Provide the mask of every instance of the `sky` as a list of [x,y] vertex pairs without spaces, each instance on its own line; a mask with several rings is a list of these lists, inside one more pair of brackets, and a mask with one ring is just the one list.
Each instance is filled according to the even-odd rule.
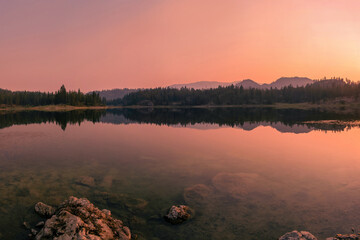
[[284,76],[298,76],[319,79],[325,77],[343,77],[356,81],[360,81],[360,0],[253,0],[249,1],[235,0],[80,0],[0,0],[0,87],[12,90],[27,90],[56,91],[63,83],[69,89],[80,89],[84,91],[118,88],[135,88],[167,86],[172,84],[200,81],[221,81],[228,82],[251,79],[260,83],[268,83]]

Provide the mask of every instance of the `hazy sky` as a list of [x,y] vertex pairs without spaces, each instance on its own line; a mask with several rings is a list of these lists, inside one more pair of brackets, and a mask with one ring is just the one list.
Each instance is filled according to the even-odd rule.
[[197,81],[235,81],[249,78],[261,83],[273,81],[282,76],[306,76],[314,79],[335,76],[346,77],[356,81],[360,80],[360,0],[253,0],[249,1],[233,0],[47,0],[0,0],[0,87],[15,90],[39,90],[52,91],[58,89],[63,82],[70,89],[80,88],[85,91],[98,89],[150,87],[165,86],[175,83],[183,83]]

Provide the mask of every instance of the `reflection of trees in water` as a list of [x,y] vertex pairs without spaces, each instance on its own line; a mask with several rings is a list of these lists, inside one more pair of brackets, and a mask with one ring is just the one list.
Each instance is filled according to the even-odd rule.
[[55,123],[65,130],[68,124],[80,124],[84,121],[99,122],[102,115],[106,114],[106,111],[92,110],[73,110],[75,111],[57,112],[33,111],[27,111],[13,112],[0,115],[0,129],[8,127],[15,125],[24,125],[36,123]]
[[[264,108],[156,108],[134,109],[128,109],[113,109],[107,111],[113,116],[121,116],[129,121],[140,123],[148,123],[162,125],[177,125],[186,126],[198,124],[215,124],[219,126],[223,126],[238,127],[247,130],[251,130],[259,126],[271,126],[282,132],[308,132],[312,130],[337,131],[343,131],[348,128],[356,126],[348,123],[360,118],[360,114],[355,113],[349,114],[342,114],[331,112],[327,112],[316,110],[284,109]],[[321,122],[324,120],[335,120],[340,120],[335,123]],[[111,121],[106,115],[102,121]],[[112,123],[121,123],[113,118]]]
[[[124,108],[122,109],[98,110],[78,110],[63,112],[28,111],[18,112],[4,113],[0,115],[0,128],[5,128],[14,125],[24,125],[34,123],[54,123],[59,124],[64,131],[68,124],[80,124],[84,121],[99,122],[105,122],[115,124],[140,123],[148,123],[160,125],[177,126],[204,126],[208,125],[225,126],[242,128],[246,130],[251,130],[259,126],[270,126],[281,132],[308,132],[312,130],[337,131],[343,131],[346,129],[360,125],[352,124],[354,120],[360,119],[360,114],[355,113],[351,114],[341,114],[316,110],[283,109],[265,108],[142,108],[138,109]],[[323,121],[325,120],[339,120],[337,121]]]

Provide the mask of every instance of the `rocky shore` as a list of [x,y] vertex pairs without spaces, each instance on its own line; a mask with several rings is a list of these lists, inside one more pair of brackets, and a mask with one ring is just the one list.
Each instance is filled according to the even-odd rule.
[[[40,221],[33,227],[28,223],[24,221],[23,226],[29,230],[29,238],[37,240],[51,240],[49,239],[59,240],[130,240],[132,235],[129,228],[120,220],[113,218],[110,211],[106,209],[101,210],[96,207],[86,198],[77,198],[72,196],[57,207],[50,206],[42,202],[38,202],[34,207],[35,212],[44,219],[44,221]],[[194,210],[185,205],[172,206],[164,217],[165,220],[172,224],[180,224],[194,216]],[[136,234],[133,238],[137,239]]]
[[37,240],[44,240],[48,239],[61,240],[66,240],[70,239],[79,240],[114,240],[131,240],[131,235],[129,227],[124,226],[122,221],[117,219],[113,218],[110,211],[105,209],[101,210],[97,208],[88,200],[83,198],[70,197],[57,208],[52,207],[40,202],[35,205],[35,211],[40,215],[49,218],[44,222],[39,222],[34,228],[30,228],[30,237]]
[[[34,208],[35,212],[45,219],[32,227],[25,221],[24,226],[30,231],[29,238],[37,240],[71,240],[131,240],[131,234],[130,229],[120,220],[113,218],[110,211],[106,209],[101,210],[93,205],[87,198],[77,198],[72,196],[57,207],[53,207],[41,202],[36,203]],[[173,205],[164,217],[165,220],[172,224],[179,224],[190,219],[194,216],[194,210],[186,205]],[[295,230],[285,234],[278,239],[281,240],[318,240],[314,235],[306,231],[299,231]],[[360,233],[356,234],[354,229],[352,229],[353,234],[338,234],[333,237],[326,238],[326,240],[360,240]],[[208,191],[201,184],[195,187],[201,193],[206,194]],[[189,197],[195,194],[195,188],[191,188],[188,193]]]

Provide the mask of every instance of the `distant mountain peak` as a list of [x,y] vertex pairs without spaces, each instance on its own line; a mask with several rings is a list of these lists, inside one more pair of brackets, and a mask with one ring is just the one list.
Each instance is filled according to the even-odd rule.
[[204,89],[217,88],[220,86],[224,87],[232,85],[235,85],[239,82],[227,82],[209,81],[200,81],[196,82],[180,84],[174,84],[167,87],[171,88],[175,88],[178,89],[186,87],[187,88],[200,89]]
[[305,77],[281,77],[269,85],[272,85],[273,88],[282,88],[286,86],[290,86],[290,85],[294,87],[306,86],[307,84],[311,84],[315,81]]
[[277,82],[292,81],[314,81],[306,77],[300,77],[296,76],[294,77],[282,77],[278,79],[275,81],[273,82]]
[[252,82],[256,83],[256,82],[250,79],[245,79],[241,82]]
[[250,79],[246,79],[242,81],[241,81],[236,84],[236,86],[240,87],[241,86],[246,89],[249,88],[261,88],[261,85],[254,81]]

